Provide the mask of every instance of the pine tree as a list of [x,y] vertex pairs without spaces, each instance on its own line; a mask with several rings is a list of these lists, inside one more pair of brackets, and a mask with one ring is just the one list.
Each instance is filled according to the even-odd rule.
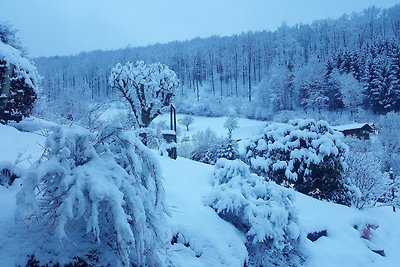
[[365,84],[365,92],[367,96],[369,102],[373,111],[378,113],[382,113],[392,110],[393,100],[389,94],[389,73],[388,68],[385,61],[386,60],[383,56],[379,56],[367,64],[367,67],[364,80]]
[[37,97],[36,91],[40,79],[35,65],[25,57],[25,53],[18,40],[15,34],[17,32],[7,25],[0,24],[0,123],[5,123],[9,120],[13,120],[18,121],[32,113],[33,105]]
[[390,58],[389,57],[388,77],[390,85],[389,86],[389,92],[392,98],[392,110],[399,111],[400,109],[400,47],[397,45],[393,45],[391,49],[389,54]]

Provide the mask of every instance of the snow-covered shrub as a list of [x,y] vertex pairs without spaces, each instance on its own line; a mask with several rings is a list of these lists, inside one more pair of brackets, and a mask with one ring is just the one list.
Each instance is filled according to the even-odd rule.
[[291,187],[300,192],[312,196],[316,198],[329,200],[344,204],[348,204],[346,185],[347,180],[343,178],[342,173],[346,167],[345,162],[348,149],[347,145],[342,142],[342,134],[336,131],[325,121],[317,121],[310,119],[306,120],[293,120],[288,123],[273,123],[266,127],[263,134],[252,138],[245,149],[247,159],[251,165],[252,170],[259,174],[269,178],[279,184]]
[[215,132],[214,132],[209,128],[205,129],[207,130],[197,132],[193,137],[193,150],[190,156],[191,159],[197,161],[210,164],[215,164],[216,160],[216,154],[217,146],[220,141]]
[[229,139],[218,138],[216,134],[211,130],[208,127],[205,131],[201,131],[193,136],[194,142],[194,147],[190,157],[193,160],[205,163],[211,164],[215,164],[219,158],[235,159],[239,157],[238,156],[237,144],[233,141]]
[[360,209],[377,205],[389,205],[398,202],[398,200],[393,198],[391,190],[394,187],[398,187],[398,181],[391,180],[389,173],[383,171],[384,165],[381,158],[377,155],[375,138],[364,140],[357,139],[359,138],[346,137],[345,141],[349,146],[350,152],[346,161],[348,167],[344,173],[344,176],[348,178],[353,186],[349,188],[351,195],[351,201],[353,206]]
[[218,159],[223,158],[231,160],[234,160],[239,158],[238,146],[236,142],[230,139],[223,139],[219,145],[218,145],[216,153],[216,158]]
[[[239,160],[232,161],[224,159],[219,159],[215,166],[213,190],[204,199],[204,203],[212,208],[225,220],[230,222],[237,228],[245,233],[247,237],[246,247],[248,248],[250,261],[255,266],[268,266],[267,261],[291,261],[292,250],[297,247],[300,239],[300,229],[298,222],[297,213],[293,205],[293,193],[288,189],[280,187],[274,183],[265,181],[262,177],[250,173],[249,168],[246,164]],[[260,247],[263,250],[261,254],[256,254],[260,251]]]
[[370,153],[363,153],[352,151],[349,156],[346,162],[348,166],[344,174],[351,182],[356,187],[349,188],[352,193],[352,205],[360,209],[374,205],[381,198],[387,193],[390,186],[389,175],[381,170],[382,166],[381,162],[375,156]]
[[95,265],[132,266],[164,266],[166,257],[164,243],[165,228],[164,224],[165,210],[164,195],[160,169],[152,154],[136,139],[113,125],[102,129],[96,136],[80,128],[57,128],[46,140],[46,148],[43,157],[33,165],[23,179],[23,186],[17,196],[17,217],[30,227],[31,233],[26,234],[27,238],[37,239],[37,247],[41,249],[34,255],[39,261],[50,260],[64,264],[77,257],[90,261],[86,256],[95,250],[98,258]]
[[193,143],[189,135],[183,135],[179,140],[178,138],[177,147],[177,154],[182,157],[189,158],[190,158],[191,155],[193,151]]
[[396,175],[400,175],[400,135],[399,131],[400,127],[400,114],[396,112],[390,112],[385,115],[381,117],[378,123],[378,140],[380,144],[380,158],[382,158],[385,170],[388,171],[391,167]]

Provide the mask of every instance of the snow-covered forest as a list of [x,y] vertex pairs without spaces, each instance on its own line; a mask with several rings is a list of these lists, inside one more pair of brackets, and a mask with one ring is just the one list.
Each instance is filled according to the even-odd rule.
[[387,9],[371,7],[359,13],[292,26],[282,25],[275,31],[248,32],[224,37],[219,36],[108,51],[85,52],[72,56],[30,58],[13,25],[0,21],[0,266],[178,266],[310,266],[396,266],[400,264],[400,214],[400,4]]
[[[175,71],[180,81],[180,87],[177,91],[176,105],[179,111],[201,115],[223,115],[233,109],[235,113],[242,116],[260,119],[269,119],[272,112],[301,109],[305,110],[356,111],[360,108],[380,113],[399,109],[399,73],[400,5],[388,9],[368,8],[363,12],[332,19],[319,20],[307,25],[298,24],[292,27],[282,24],[276,31],[250,32],[227,37],[214,36],[209,38],[155,45],[137,48],[127,48],[114,51],[96,51],[75,56],[43,58],[34,59],[39,71],[44,78],[42,86],[51,101],[70,99],[71,103],[76,103],[78,99],[92,99],[101,100],[113,98],[114,92],[107,83],[110,70],[116,63],[141,60],[149,63],[162,62]],[[221,101],[225,108],[221,109]]]

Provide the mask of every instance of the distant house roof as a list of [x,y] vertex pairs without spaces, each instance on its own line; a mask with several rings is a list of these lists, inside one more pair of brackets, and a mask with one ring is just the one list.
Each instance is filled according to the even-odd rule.
[[364,130],[372,132],[374,131],[374,124],[372,123],[353,123],[355,124],[351,124],[334,126],[333,127],[335,130],[343,132],[343,131],[356,130]]
[[341,125],[337,126],[333,126],[334,129],[341,132],[346,136],[350,135],[352,136],[356,136],[359,138],[367,139],[369,138],[369,134],[374,132],[375,131],[373,123],[353,123],[355,124]]

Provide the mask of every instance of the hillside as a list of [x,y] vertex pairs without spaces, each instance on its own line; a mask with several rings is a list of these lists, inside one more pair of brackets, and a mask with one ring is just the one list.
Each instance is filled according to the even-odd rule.
[[[309,24],[300,24],[290,27],[284,24],[275,31],[249,32],[227,37],[214,37],[134,48],[129,48],[113,51],[96,51],[75,56],[43,58],[35,59],[39,72],[44,78],[42,85],[44,93],[48,98],[47,109],[64,117],[71,111],[78,120],[82,115],[82,98],[86,101],[102,101],[115,98],[115,91],[107,84],[110,71],[118,62],[122,64],[143,60],[148,63],[159,62],[167,65],[175,71],[180,81],[180,86],[176,93],[175,105],[181,113],[210,116],[222,116],[232,113],[249,118],[268,119],[279,111],[303,111],[311,113],[325,111],[336,111],[359,112],[360,108],[378,113],[397,110],[397,95],[381,85],[377,92],[365,92],[364,87],[371,91],[375,84],[382,84],[383,80],[389,80],[393,83],[394,91],[398,91],[397,82],[391,80],[398,76],[396,67],[399,51],[399,32],[400,5],[387,9],[371,7],[359,13],[345,14],[341,18],[319,20]],[[58,105],[58,101],[71,102],[68,106]]]
[[[236,229],[233,225],[221,219],[213,209],[203,205],[203,197],[211,191],[214,166],[198,163],[187,159],[181,158],[174,160],[156,155],[161,166],[169,215],[167,224],[173,238],[168,251],[174,266],[242,266],[247,257],[244,234]],[[390,207],[372,208],[362,211],[331,203],[316,200],[295,192],[295,199],[294,205],[297,210],[301,227],[302,245],[302,252],[305,258],[304,266],[395,266],[400,260],[397,250],[400,244],[400,231],[397,226],[400,222],[400,214],[392,212]],[[21,181],[17,179],[11,187],[0,186],[0,209],[2,210],[0,218],[0,266],[12,266],[26,262],[25,255],[30,255],[36,251],[35,244],[24,242],[24,237],[15,231],[14,225],[21,223],[14,220],[14,213],[16,208],[15,197],[19,189]],[[2,166],[13,163],[18,158],[18,154],[22,153],[21,162],[16,164],[18,173],[22,174],[28,165],[40,156],[44,138],[36,133],[21,132],[9,126],[0,125],[1,136],[0,141],[0,162]],[[306,238],[308,233],[317,232],[327,230],[327,235],[313,242]],[[369,240],[362,238],[363,231],[368,223],[378,226],[375,230],[371,230]],[[384,250],[385,256],[378,255],[370,250]]]

